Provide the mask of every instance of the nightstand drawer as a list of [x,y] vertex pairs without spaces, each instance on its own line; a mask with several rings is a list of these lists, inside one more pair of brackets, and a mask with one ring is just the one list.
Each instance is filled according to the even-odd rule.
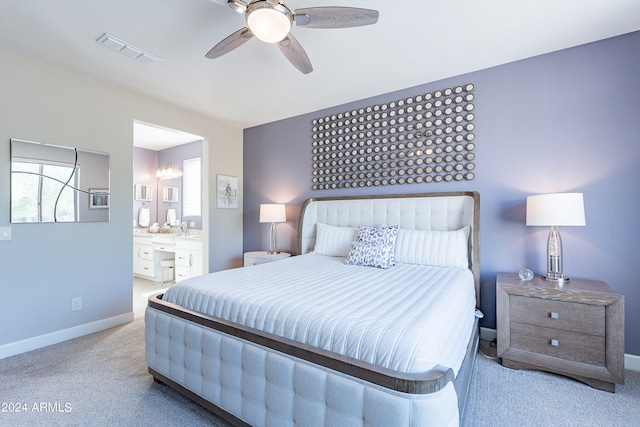
[[511,321],[576,332],[605,337],[605,307],[601,305],[596,305],[527,297],[516,295],[510,295],[510,317]]
[[531,352],[594,365],[605,366],[605,336],[598,336],[562,330],[512,322],[511,327],[511,347]]

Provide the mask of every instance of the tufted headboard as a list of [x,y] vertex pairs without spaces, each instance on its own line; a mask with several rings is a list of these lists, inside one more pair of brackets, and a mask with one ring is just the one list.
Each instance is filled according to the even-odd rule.
[[469,242],[469,267],[474,276],[476,291],[476,300],[479,307],[480,258],[479,253],[479,192],[453,192],[449,193],[431,193],[400,195],[312,198],[305,201],[301,207],[298,225],[298,255],[313,251],[316,237],[316,223],[322,223],[336,226],[353,227],[360,225],[399,225],[401,229],[414,230],[456,230],[466,226],[471,226]]

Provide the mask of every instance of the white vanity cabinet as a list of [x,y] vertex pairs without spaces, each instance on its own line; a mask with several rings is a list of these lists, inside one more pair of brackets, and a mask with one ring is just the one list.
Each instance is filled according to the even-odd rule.
[[164,272],[160,263],[164,260],[174,259],[175,267],[175,281],[178,282],[187,278],[204,274],[202,238],[185,236],[177,236],[170,234],[142,234],[134,236],[133,259],[133,272],[135,276],[160,282],[164,280]]
[[203,268],[203,259],[202,240],[197,238],[181,237],[176,238],[175,251],[175,279],[176,283],[189,278],[201,275],[204,273]]
[[155,278],[154,251],[153,240],[149,237],[134,236],[133,257],[133,273],[136,275],[148,278]]

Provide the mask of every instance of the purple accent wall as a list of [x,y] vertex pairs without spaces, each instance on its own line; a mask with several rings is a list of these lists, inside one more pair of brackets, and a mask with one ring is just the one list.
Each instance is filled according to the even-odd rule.
[[[481,326],[495,328],[495,281],[497,271],[513,272],[527,266],[539,274],[545,272],[547,228],[525,226],[525,204],[527,195],[556,192],[583,192],[587,227],[561,227],[565,255],[564,268],[567,276],[606,281],[626,298],[626,353],[640,356],[640,337],[636,325],[640,324],[640,296],[638,256],[640,252],[640,224],[637,213],[640,208],[640,31],[625,35],[460,76],[244,130],[244,251],[263,250],[268,246],[268,224],[258,223],[259,204],[271,202],[286,203],[288,222],[278,225],[279,249],[295,252],[297,217],[301,202],[310,197],[476,190],[481,194],[481,307],[485,315]],[[311,191],[311,122],[313,118],[455,86],[474,82],[476,177],[473,181]]]
[[[150,207],[150,223],[165,224],[167,216],[167,211],[170,207],[176,210],[176,218],[188,222],[195,222],[194,226],[189,228],[202,229],[202,216],[196,217],[183,217],[181,212],[183,191],[181,178],[158,180],[155,174],[157,168],[167,165],[171,165],[175,173],[181,175],[183,162],[186,159],[203,156],[203,141],[197,141],[167,149],[156,151],[134,147],[134,184],[154,185],[154,200],[150,202],[142,202],[134,200],[134,219],[137,220],[140,207]],[[167,203],[162,201],[163,187],[179,187],[179,203]]]

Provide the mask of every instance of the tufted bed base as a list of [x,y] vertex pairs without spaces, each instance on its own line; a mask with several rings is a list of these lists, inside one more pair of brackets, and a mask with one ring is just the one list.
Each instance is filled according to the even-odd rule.
[[[463,411],[478,344],[477,319],[468,345],[465,360],[455,381],[451,370],[444,368],[423,374],[407,374],[396,378],[384,370],[372,367],[370,372],[361,362],[335,359],[311,348],[301,348],[296,352],[304,358],[292,356],[269,347],[291,350],[292,344],[267,334],[253,334],[248,327],[235,331],[264,345],[235,337],[210,327],[215,321],[192,313],[187,320],[170,313],[176,309],[170,304],[162,305],[160,293],[150,297],[150,306],[145,315],[148,371],[156,381],[166,384],[235,425],[302,426],[322,425],[357,426],[443,426],[456,425]],[[361,377],[380,383],[387,384],[389,388],[367,381]],[[221,328],[231,330],[236,328],[222,323]],[[394,390],[409,389],[409,393]]]
[[[451,368],[439,366],[427,372],[414,374],[397,372],[244,326],[198,313],[162,300],[162,293],[150,296],[145,318],[146,358],[150,373],[156,381],[170,386],[235,425],[298,426],[328,425],[345,426],[457,426],[462,416],[478,344],[478,323],[476,319],[469,337],[464,360],[456,375]],[[341,199],[311,199],[302,206],[299,223],[298,250],[300,254],[313,250],[315,224],[320,222],[342,226],[358,224],[398,224],[405,229],[454,230],[466,226],[472,227],[469,242],[469,267],[474,276],[477,297],[479,293],[479,197],[477,193],[467,192]]]

